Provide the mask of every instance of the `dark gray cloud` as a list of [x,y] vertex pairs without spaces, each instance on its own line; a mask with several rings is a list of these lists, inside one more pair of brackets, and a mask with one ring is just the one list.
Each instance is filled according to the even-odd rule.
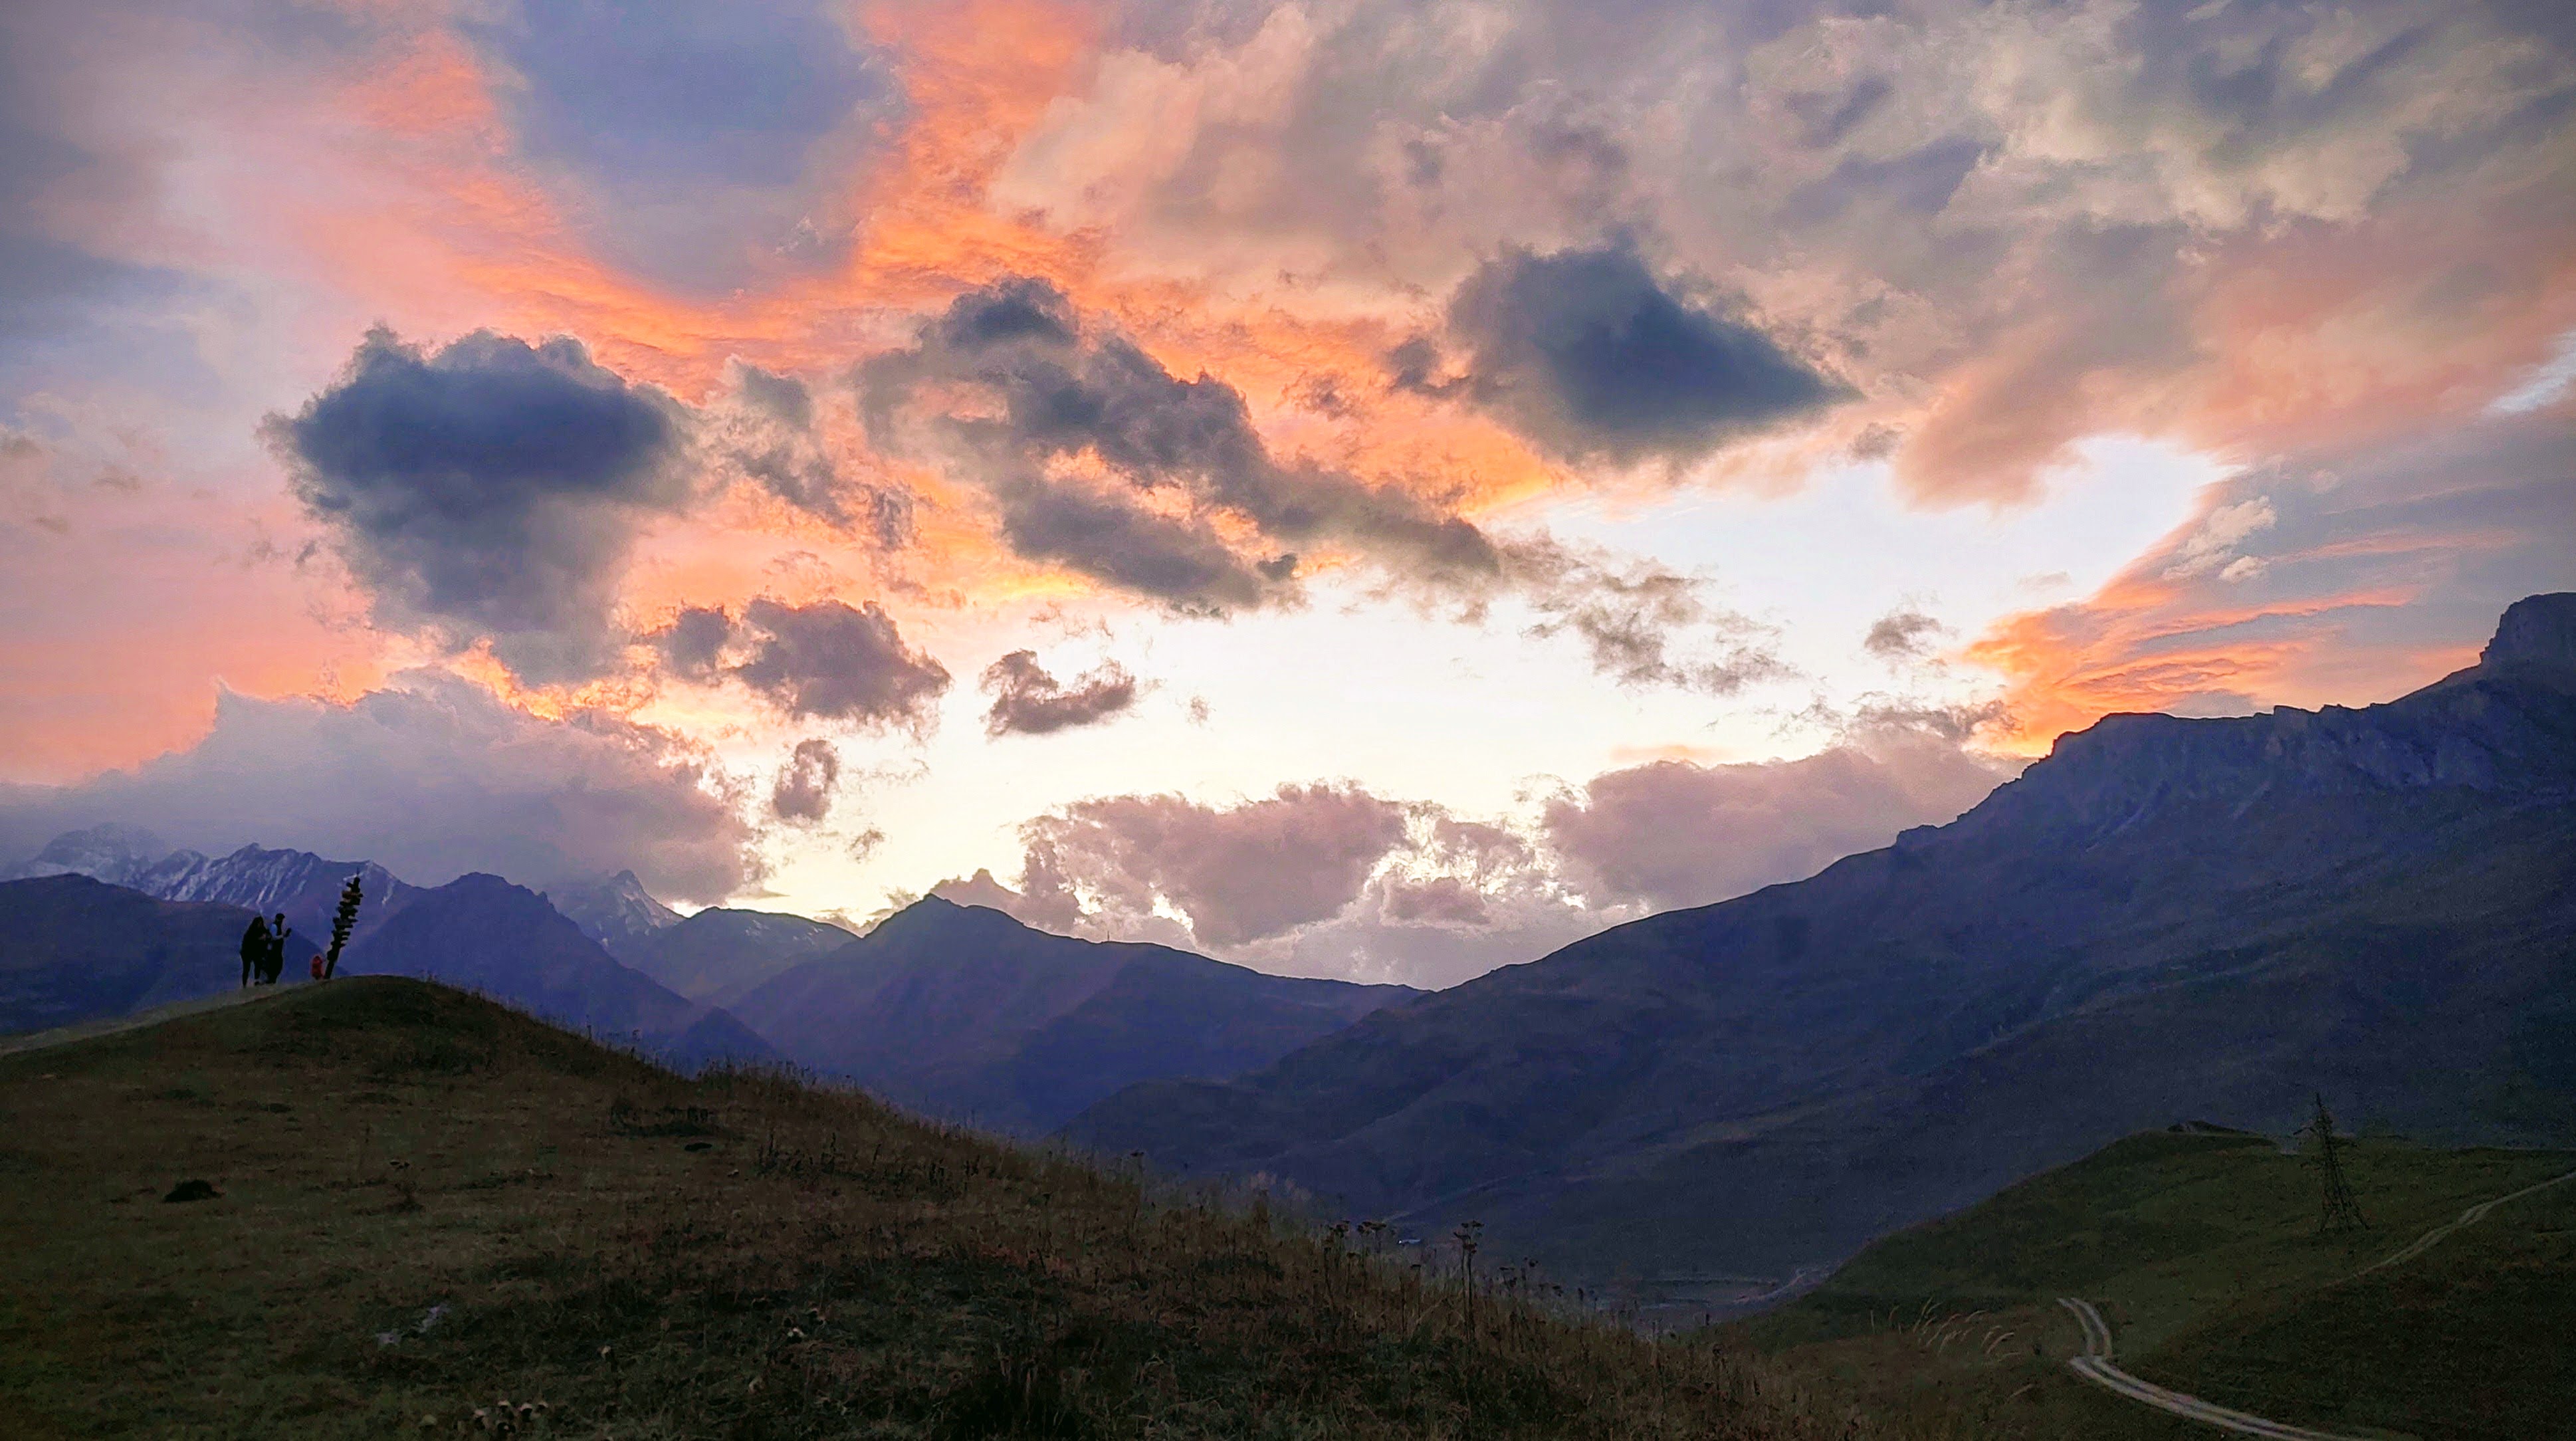
[[771,813],[780,820],[808,825],[817,824],[827,817],[840,777],[840,761],[837,751],[826,739],[810,738],[797,743],[775,782],[771,794]]
[[1033,651],[1021,650],[1003,656],[982,672],[982,686],[992,700],[986,716],[987,733],[996,737],[1010,733],[1041,734],[1100,723],[1129,710],[1139,691],[1134,675],[1112,660],[1066,684],[1042,667]]
[[620,639],[611,620],[614,592],[640,525],[685,503],[682,411],[657,389],[633,385],[593,362],[580,342],[561,337],[536,344],[479,331],[430,354],[379,328],[364,339],[341,378],[292,417],[271,416],[266,431],[289,466],[294,493],[328,530],[351,571],[370,591],[378,624],[437,637],[457,648],[488,637],[498,657],[526,679],[545,682],[595,675],[609,663]]
[[1891,661],[1913,660],[1928,655],[1936,638],[1949,629],[1932,616],[1910,607],[1902,607],[1875,621],[1864,638],[1863,647],[1869,654]]
[[[856,376],[871,433],[884,446],[938,451],[979,479],[1000,509],[1004,536],[1023,557],[1053,562],[1182,608],[1218,611],[1257,606],[1291,597],[1300,548],[1340,544],[1402,571],[1406,579],[1432,584],[1492,578],[1500,570],[1496,548],[1476,527],[1401,490],[1371,486],[1338,470],[1274,457],[1253,425],[1242,394],[1213,376],[1179,379],[1124,336],[1087,324],[1051,284],[1021,277],[966,293],[924,327],[915,346],[863,364]],[[1248,554],[1224,537],[1224,526],[1247,527],[1269,544]],[[1066,468],[1085,461],[1106,480],[1072,478]],[[1183,499],[1183,507],[1147,503],[1156,495]],[[960,386],[979,393],[975,402],[957,404]]]
[[752,601],[744,610],[744,626],[757,634],[750,656],[730,674],[795,716],[918,726],[926,722],[937,699],[949,686],[949,674],[937,661],[905,645],[892,619],[874,601],[855,608],[834,600],[794,608],[763,598]]
[[673,675],[700,683],[710,683],[718,677],[721,655],[734,638],[734,621],[724,610],[708,607],[683,608],[668,626],[651,637]]
[[[926,448],[960,465],[997,503],[1003,536],[1021,557],[1052,562],[1191,612],[1220,613],[1295,599],[1300,550],[1323,543],[1352,549],[1416,592],[1463,600],[1472,614],[1495,593],[1518,592],[1543,616],[1538,633],[1580,635],[1601,671],[1626,683],[1682,685],[1724,694],[1777,671],[1754,628],[1703,600],[1699,581],[1579,558],[1546,540],[1501,542],[1422,498],[1309,463],[1279,461],[1256,432],[1241,393],[1209,375],[1182,381],[1121,335],[1093,332],[1062,293],[1043,281],[1016,278],[964,294],[924,326],[914,347],[870,360],[855,374],[869,428],[881,444]],[[1667,651],[1677,629],[1704,628],[1719,653],[1683,658]],[[1226,535],[1248,529],[1269,543],[1251,550]]]
[[[1705,456],[1729,440],[1822,407],[1843,393],[1839,387],[1729,306],[1687,301],[1658,281],[1631,244],[1540,254],[1512,248],[1483,265],[1462,284],[1448,305],[1449,332],[1470,354],[1464,392],[1548,451],[1564,458],[1685,462]],[[1423,383],[1419,374],[1399,362],[1398,382]]]
[[849,474],[823,436],[813,392],[802,379],[737,362],[729,368],[735,391],[730,403],[715,407],[707,426],[714,457],[783,502],[842,530],[865,536],[887,551],[907,545],[914,535],[914,498],[909,489]]
[[1627,685],[1664,685],[1730,696],[1754,683],[1786,677],[1791,671],[1774,653],[1772,630],[1711,600],[1706,581],[1647,563],[1619,564],[1606,557],[1580,555],[1560,545],[1538,541],[1509,547],[1505,568],[1514,585],[1541,618],[1528,632],[1539,639],[1569,633],[1583,641],[1596,672]]
[[935,659],[906,645],[893,619],[873,600],[855,608],[838,600],[793,607],[764,597],[751,600],[738,619],[710,607],[685,609],[667,626],[648,637],[673,675],[703,684],[728,677],[753,690],[789,716],[924,730],[934,721],[937,698],[946,692],[952,677]]
[[219,854],[249,843],[374,859],[413,883],[438,884],[468,870],[490,871],[535,885],[632,869],[654,894],[689,902],[719,902],[760,880],[753,835],[701,757],[663,732],[590,711],[557,722],[526,715],[464,680],[423,672],[345,705],[221,694],[212,730],[196,745],[71,787],[0,787],[0,851],[14,862],[62,831],[110,822],[144,826],[178,845]]
[[892,68],[812,0],[751,0],[718,8],[620,5],[601,0],[521,0],[467,31],[518,83],[500,88],[521,153],[582,203],[575,210],[599,246],[659,280],[701,291],[727,290],[784,265],[824,264],[845,252],[850,224],[842,189],[902,110]]

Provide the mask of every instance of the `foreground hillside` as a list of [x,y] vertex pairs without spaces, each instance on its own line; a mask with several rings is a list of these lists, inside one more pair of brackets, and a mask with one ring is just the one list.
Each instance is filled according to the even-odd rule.
[[530,1406],[524,1434],[595,1437],[1846,1436],[1842,1418],[1809,1423],[1720,1351],[1547,1318],[1489,1289],[1471,1313],[1464,1293],[1255,1219],[1144,1195],[1132,1180],[907,1121],[864,1099],[731,1072],[687,1081],[463,994],[404,979],[362,978],[285,991],[142,1030],[0,1058],[0,1203],[12,1240],[0,1253],[0,1378],[13,1436],[487,1435],[503,1402]]
[[1362,1021],[1239,1081],[1141,1084],[1076,1117],[1068,1132],[1111,1153],[1141,1149],[1175,1171],[1277,1176],[1355,1215],[1392,1216],[1430,1233],[1479,1218],[1514,1249],[1594,1273],[1787,1275],[2178,1115],[2224,1115],[2287,1132],[2319,1089],[2348,1116],[2430,1139],[2537,1144],[2576,1136],[2576,593],[2518,602],[2477,666],[2387,705],[2218,719],[2118,715],[2074,736],[1962,817],[1792,883],[1710,907],[1652,916]]
[[[2346,1150],[2346,1169],[2370,1229],[2333,1238],[2319,1234],[2320,1180],[2310,1164],[2261,1136],[2197,1130],[2144,1134],[2010,1188],[1978,1206],[1877,1242],[1810,1295],[1741,1327],[1741,1333],[1809,1383],[1884,1414],[1994,1437],[2178,1438],[2216,1435],[2078,1379],[2064,1362],[2084,1349],[2078,1324],[2058,1298],[2087,1299],[2108,1321],[2120,1367],[2151,1382],[2275,1421],[2339,1434],[2409,1436],[2435,1441],[2576,1436],[2576,1377],[2567,1339],[2576,1333],[2576,1180],[2525,1191],[2576,1169],[2576,1153],[2485,1149],[2449,1151],[2371,1139]],[[2480,1203],[2514,1197],[2412,1256],[2410,1244]]]

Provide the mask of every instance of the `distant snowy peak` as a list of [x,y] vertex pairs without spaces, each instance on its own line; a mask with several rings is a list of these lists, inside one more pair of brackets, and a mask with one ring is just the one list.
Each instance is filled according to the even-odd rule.
[[61,834],[6,878],[29,879],[62,874],[80,874],[112,884],[142,889],[137,882],[169,849],[154,833],[132,826],[111,823]]
[[410,888],[374,862],[330,860],[307,852],[246,846],[222,858],[209,858],[192,851],[174,852],[144,873],[134,887],[168,900],[219,902],[242,906],[264,914],[310,908],[325,897],[331,905],[351,875],[361,877],[363,895],[379,907]]
[[23,879],[74,872],[166,900],[221,903],[247,908],[264,915],[284,913],[299,932],[316,936],[326,931],[343,887],[353,874],[361,878],[364,899],[356,933],[363,934],[420,892],[373,862],[332,860],[308,852],[247,846],[216,859],[193,850],[170,851],[152,834],[129,826],[106,825],[60,835],[17,872]]
[[630,869],[605,878],[549,888],[544,897],[588,936],[624,960],[633,944],[680,922],[683,917],[651,895]]

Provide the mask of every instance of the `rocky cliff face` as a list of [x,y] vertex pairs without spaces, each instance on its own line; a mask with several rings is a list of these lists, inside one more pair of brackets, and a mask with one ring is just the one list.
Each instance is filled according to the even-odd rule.
[[2576,684],[2576,591],[2533,596],[2512,604],[2502,616],[2496,634],[2481,655],[2481,667],[2492,669],[2525,666],[2556,675],[2569,684]]
[[2212,802],[2248,805],[2283,791],[2330,794],[2451,788],[2542,797],[2576,793],[2576,594],[2533,597],[2510,608],[2479,664],[2391,703],[2360,708],[2279,709],[2264,715],[2213,720],[2125,713],[2061,738],[2049,757],[2003,787],[1953,827],[1914,831],[1907,844],[1921,845],[1935,832],[1973,836],[1994,828],[2057,827],[2098,835],[2139,823],[2168,805]]

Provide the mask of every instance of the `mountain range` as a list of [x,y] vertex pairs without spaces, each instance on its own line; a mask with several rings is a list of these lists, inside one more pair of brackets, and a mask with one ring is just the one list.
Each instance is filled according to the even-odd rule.
[[627,873],[540,894],[490,875],[416,888],[370,864],[249,846],[213,859],[116,825],[61,835],[0,888],[0,1030],[58,1024],[231,987],[246,908],[289,914],[302,959],[351,873],[370,896],[344,968],[441,978],[690,1066],[721,1057],[788,1060],[933,1115],[1148,1157],[1166,1172],[1259,1176],[1334,1210],[1425,1232],[1479,1219],[1496,1245],[1580,1273],[1774,1275],[1820,1264],[2133,1132],[2189,1115],[2287,1132],[2321,1091],[2347,1119],[2440,1142],[2564,1143],[2576,1121],[2576,594],[2516,603],[2475,666],[2387,704],[2212,719],[2120,714],[2073,735],[1965,815],[1785,886],[1632,923],[1440,993],[1277,977],[1169,948],[1051,936],[992,910],[924,899],[860,935],[802,917],[720,908],[681,918]]
[[412,887],[372,864],[249,846],[221,858],[164,850],[148,833],[108,825],[59,837],[0,889],[0,1030],[56,1025],[219,991],[238,984],[237,942],[251,915],[285,912],[296,932],[288,979],[299,978],[349,875],[361,875],[368,899],[342,970],[442,979],[693,1070],[715,1060],[786,1061],[862,1084],[921,1112],[1026,1133],[1043,1132],[1130,1082],[1168,1077],[1225,1078],[1268,1063],[1380,1006],[1418,994],[1404,987],[1281,978],[1163,947],[1094,943],[1033,931],[999,912],[922,900],[863,936],[793,915],[714,907],[683,918],[651,896],[631,873],[537,893],[493,875],[469,875],[435,888]]
[[797,1061],[931,1113],[1019,1133],[1044,1132],[1130,1083],[1169,1077],[1228,1077],[1269,1063],[1382,1007],[1422,994],[1407,987],[1278,977],[1159,945],[1084,941],[1035,930],[1000,912],[932,897],[916,902],[856,940],[777,975],[733,1004],[743,1019]]
[[2348,1118],[2440,1141],[2534,1142],[2576,1136],[2576,594],[2517,602],[2477,665],[2389,704],[2214,719],[2122,714],[2060,739],[2053,752],[1959,819],[1748,897],[1644,919],[1371,1017],[1233,1082],[1164,1080],[1131,1087],[1073,1120],[1073,1139],[1187,1173],[1260,1173],[1313,1193],[1328,1207],[1428,1230],[1481,1219],[1499,1245],[1581,1272],[1772,1274],[1843,1257],[1871,1238],[1959,1207],[2129,1133],[2192,1115],[2289,1132],[2319,1090]]
[[342,971],[435,977],[484,992],[543,1018],[643,1049],[692,1071],[716,1059],[773,1061],[777,1053],[727,1013],[680,995],[621,963],[536,893],[489,875],[468,875],[433,889],[411,886],[372,862],[328,860],[308,852],[245,846],[221,858],[165,849],[147,831],[106,825],[57,837],[0,889],[0,1030],[31,1030],[219,992],[239,985],[238,945],[251,916],[284,913],[292,930],[287,981],[301,980],[308,959],[326,940],[343,885],[355,874],[365,895]]

